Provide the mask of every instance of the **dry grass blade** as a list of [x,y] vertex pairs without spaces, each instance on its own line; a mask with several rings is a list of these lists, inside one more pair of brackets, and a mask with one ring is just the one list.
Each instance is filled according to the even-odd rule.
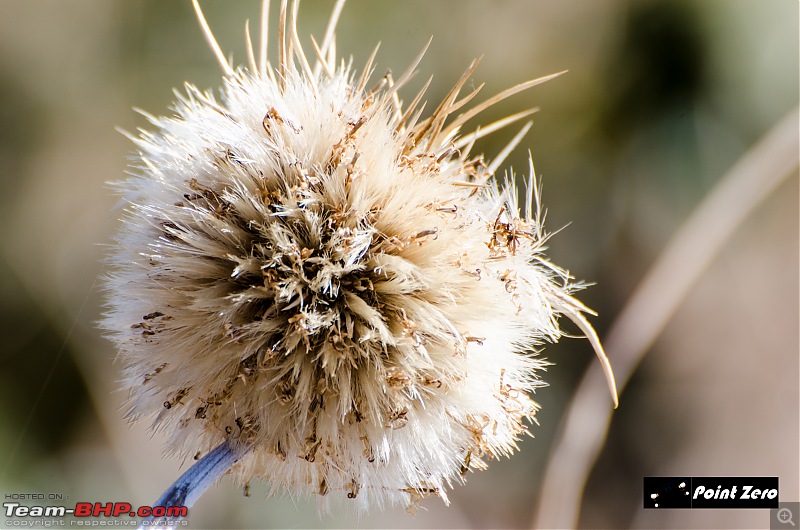
[[[741,222],[790,175],[795,175],[798,167],[798,125],[800,113],[796,107],[776,125],[733,166],[681,227],[632,295],[612,326],[605,341],[606,347],[612,354],[620,388],[624,388],[632,374],[692,287]],[[611,410],[595,397],[602,384],[600,368],[592,364],[585,374],[566,413],[545,472],[532,528],[576,527],[578,520],[581,501],[586,481],[606,438],[611,420]]]

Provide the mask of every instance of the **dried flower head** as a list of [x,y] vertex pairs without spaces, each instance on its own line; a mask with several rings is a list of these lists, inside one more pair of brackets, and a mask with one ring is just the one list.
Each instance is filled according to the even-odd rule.
[[334,56],[333,29],[343,2],[338,2],[313,66],[302,50],[296,30],[297,3],[281,5],[276,69],[266,63],[266,6],[258,58],[249,44],[250,68],[232,69],[217,46],[195,1],[200,22],[226,74],[219,99],[188,84],[171,117],[148,117],[155,130],[133,138],[140,150],[135,172],[123,185],[128,204],[112,261],[116,269],[107,282],[110,309],[102,323],[117,344],[124,367],[132,420],[155,416],[154,427],[168,435],[168,448],[185,455],[208,451],[225,439],[249,449],[233,471],[240,480],[267,478],[274,489],[350,498],[361,508],[387,501],[411,506],[430,494],[441,496],[470,469],[484,469],[486,459],[510,454],[538,407],[528,394],[543,384],[535,372],[545,364],[531,352],[538,344],[559,339],[558,315],[568,315],[600,346],[582,314],[588,310],[569,295],[575,287],[569,276],[546,260],[537,185],[531,180],[521,209],[513,183],[498,189],[492,175],[529,128],[529,123],[491,164],[469,154],[474,140],[531,114],[522,112],[462,136],[463,123],[501,99],[553,77],[526,82],[465,111],[479,89],[459,98],[459,93],[478,63],[474,61],[444,100],[427,117],[422,112],[423,91],[405,106],[397,94],[422,59],[422,53],[397,81],[388,74],[369,89],[374,54],[359,76]]

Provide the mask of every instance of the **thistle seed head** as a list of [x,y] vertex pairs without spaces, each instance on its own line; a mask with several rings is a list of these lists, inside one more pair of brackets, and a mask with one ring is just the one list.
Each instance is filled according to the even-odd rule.
[[569,276],[546,260],[537,185],[530,179],[522,206],[513,183],[500,188],[492,178],[506,152],[489,164],[469,153],[476,138],[526,116],[522,113],[462,136],[462,124],[491,103],[545,79],[525,83],[457,115],[478,91],[458,97],[476,62],[430,115],[422,114],[422,93],[403,106],[397,92],[417,67],[422,54],[396,82],[389,74],[368,88],[372,59],[360,75],[336,60],[330,27],[312,66],[300,47],[295,28],[296,2],[289,13],[284,1],[279,26],[279,61],[275,69],[266,63],[266,42],[261,43],[259,59],[250,45],[250,67],[231,69],[198,10],[199,17],[226,74],[219,98],[187,84],[170,117],[148,117],[153,129],[132,139],[140,150],[132,176],[122,184],[127,204],[113,255],[114,271],[106,281],[110,307],[102,323],[117,346],[124,368],[132,419],[152,418],[154,427],[168,435],[168,448],[187,456],[206,451],[227,439],[252,448],[233,470],[239,479],[268,478],[273,489],[320,495],[323,506],[331,496],[352,499],[360,509],[387,501],[411,506],[432,493],[446,499],[445,490],[493,457],[510,454],[539,407],[528,394],[543,384],[536,372],[546,364],[531,351],[543,342],[559,339],[558,315],[565,314],[587,326]]

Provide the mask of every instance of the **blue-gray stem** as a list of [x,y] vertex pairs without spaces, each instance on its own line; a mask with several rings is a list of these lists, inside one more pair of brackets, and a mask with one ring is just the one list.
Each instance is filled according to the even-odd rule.
[[[152,506],[154,508],[158,506],[167,508],[172,507],[191,507],[216,480],[224,474],[249,451],[250,447],[226,440],[194,464],[167,489]],[[148,529],[154,529],[171,530],[182,517],[176,516],[169,516],[169,511],[166,516],[151,516],[143,520],[137,530]]]

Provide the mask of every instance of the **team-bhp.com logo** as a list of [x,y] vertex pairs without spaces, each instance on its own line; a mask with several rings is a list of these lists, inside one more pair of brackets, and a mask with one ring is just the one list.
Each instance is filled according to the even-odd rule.
[[125,516],[141,518],[172,518],[177,519],[186,517],[189,509],[185,506],[141,506],[134,508],[130,503],[124,502],[91,503],[85,502],[76,503],[75,507],[57,506],[26,506],[16,502],[5,502],[3,505],[6,518],[18,518],[33,517],[54,518],[72,516],[77,518],[100,517],[121,517]]

